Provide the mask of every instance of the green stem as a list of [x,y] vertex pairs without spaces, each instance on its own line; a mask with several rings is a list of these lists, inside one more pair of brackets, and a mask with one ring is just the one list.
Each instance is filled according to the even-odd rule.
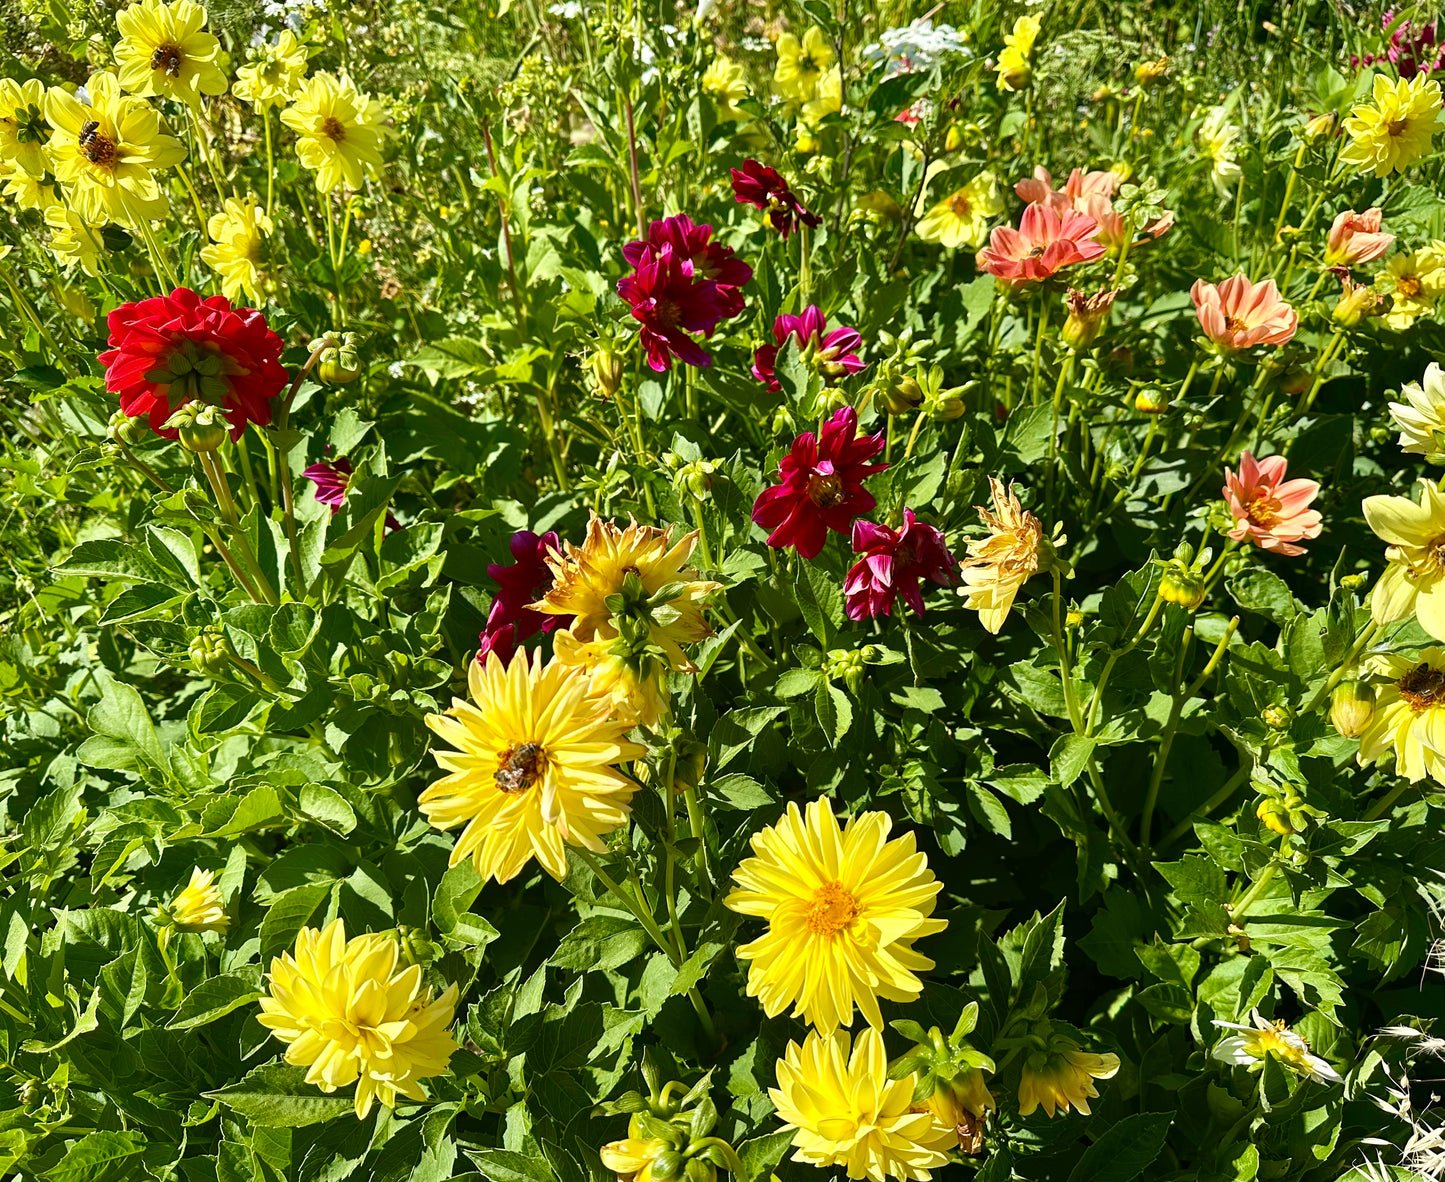
[[1235,925],[1242,926],[1249,910],[1277,874],[1279,869],[1279,863],[1273,860],[1265,869],[1240,901],[1230,909],[1231,919]]
[[1163,608],[1164,600],[1157,594],[1140,627],[1133,637],[1123,647],[1113,651],[1107,660],[1091,698],[1085,718],[1086,728],[1082,733],[1086,735],[1090,734],[1094,725],[1094,718],[1113,669],[1117,662],[1136,648],[1153,626]]
[[1356,640],[1342,662],[1332,673],[1329,678],[1304,709],[1303,713],[1313,713],[1332,693],[1339,683],[1352,668],[1359,655],[1381,630],[1381,626],[1372,619]]
[[262,108],[267,170],[265,212],[268,218],[272,216],[274,208],[275,176],[275,168],[274,145],[270,104]]
[[1227,780],[1225,784],[1205,801],[1190,812],[1189,816],[1170,829],[1161,840],[1156,849],[1164,849],[1191,829],[1196,820],[1206,816],[1230,798],[1252,769],[1252,763],[1245,763]]
[[1387,814],[1402,794],[1414,785],[1409,781],[1403,780],[1375,804],[1365,815],[1364,820],[1369,821],[1377,820]]

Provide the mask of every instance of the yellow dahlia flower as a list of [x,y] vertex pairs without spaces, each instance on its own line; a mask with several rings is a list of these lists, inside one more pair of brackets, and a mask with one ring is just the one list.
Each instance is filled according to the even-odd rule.
[[180,141],[163,133],[158,113],[143,99],[122,95],[114,73],[96,73],[87,81],[88,103],[82,103],[67,91],[53,86],[45,97],[45,114],[54,128],[47,146],[53,172],[63,188],[69,205],[88,225],[101,225],[110,220],[134,227],[140,220],[163,216],[169,206],[156,181],[154,171],[180,163],[186,152]]
[[238,69],[236,82],[232,89],[236,96],[262,110],[287,104],[295,94],[306,72],[308,61],[306,49],[290,29],[282,31],[277,43],[258,46],[252,52],[252,57],[248,64]]
[[79,264],[84,271],[93,277],[99,277],[101,272],[100,261],[104,253],[104,240],[99,228],[91,225],[73,211],[60,204],[54,204],[45,209],[45,219],[49,234],[48,249],[62,265]]
[[1445,494],[1436,483],[1422,479],[1419,503],[1404,497],[1381,495],[1365,498],[1361,506],[1368,526],[1387,544],[1386,555],[1388,565],[1372,592],[1371,607],[1374,623],[1384,626],[1415,615],[1423,629],[1437,640],[1445,641]]
[[449,859],[453,866],[470,857],[481,875],[503,883],[515,877],[533,857],[559,882],[567,874],[566,844],[604,853],[603,836],[625,823],[635,785],[614,766],[642,755],[646,749],[623,738],[632,723],[611,717],[611,703],[593,696],[588,675],[555,659],[544,667],[539,656],[518,651],[508,663],[494,658],[469,665],[470,703],[457,698],[446,715],[427,715],[427,725],[457,750],[432,752],[447,775],[423,791],[418,804],[430,823],[443,830],[466,825]]
[[[598,1152],[603,1165],[614,1173],[620,1182],[654,1182],[654,1168],[659,1159],[666,1161],[669,1156],[676,1165],[681,1166],[680,1158],[670,1142],[661,1138],[630,1137],[603,1145]],[[678,1174],[668,1173],[664,1176],[671,1182]]]
[[750,96],[743,66],[719,52],[702,76],[701,85],[704,92],[713,96],[723,117],[735,121],[747,121],[750,115],[736,105]]
[[998,89],[1007,92],[1020,90],[1027,86],[1032,77],[1031,59],[1034,46],[1041,29],[1041,23],[1038,18],[1026,15],[1018,17],[1011,32],[1004,37],[1004,47],[1000,53],[994,68],[998,76],[996,80]]
[[990,221],[1002,212],[1004,207],[996,179],[991,172],[983,172],[931,208],[919,221],[916,228],[917,235],[922,241],[936,242],[951,249],[962,247],[977,249],[987,241]]
[[1333,1067],[1323,1059],[1313,1054],[1304,1038],[1290,1029],[1283,1021],[1268,1022],[1255,1011],[1252,1026],[1215,1019],[1214,1026],[1240,1032],[1223,1038],[1214,1048],[1211,1055],[1219,1061],[1248,1067],[1252,1072],[1262,1070],[1266,1059],[1273,1058],[1304,1078],[1324,1083],[1342,1083],[1343,1079]]
[[917,999],[923,986],[915,973],[933,968],[933,962],[912,949],[914,940],[945,930],[947,921],[930,918],[940,886],[916,848],[912,832],[887,842],[892,820],[884,812],[867,812],[852,818],[841,832],[827,797],[807,806],[806,817],[793,802],[779,821],[750,838],[754,856],[744,860],[733,873],[734,888],[724,901],[731,910],[768,921],[768,931],[737,951],[740,958],[751,962],[746,993],[759,999],[770,1018],[788,1008],[824,1033],[852,1024],[855,1005],[872,1027],[883,1026],[877,998],[903,1002]]
[[966,606],[978,610],[982,626],[995,635],[1001,630],[1017,594],[1027,580],[1040,570],[1046,556],[1046,545],[1041,524],[1033,514],[1023,509],[1012,485],[1007,488],[997,478],[989,477],[994,512],[975,506],[989,532],[987,537],[967,543],[968,556],[960,567]]
[[814,98],[803,104],[801,115],[805,123],[814,126],[829,114],[836,113],[842,110],[842,88],[840,68],[835,65],[819,80]]
[[1067,1113],[1072,1108],[1086,1115],[1090,1114],[1089,1099],[1099,1096],[1093,1080],[1111,1078],[1121,1065],[1118,1056],[1112,1053],[1098,1054],[1081,1051],[1071,1039],[1055,1034],[1050,1037],[1049,1049],[1033,1051],[1025,1060],[1018,1090],[1019,1114],[1027,1117],[1041,1106],[1051,1119],[1057,1111]]
[[592,696],[608,702],[614,718],[630,725],[653,727],[670,711],[669,695],[664,665],[646,653],[636,656],[629,655],[623,642],[596,639],[585,642],[577,640],[569,631],[559,631],[554,636],[554,654],[565,665],[577,667],[590,678]]
[[269,973],[270,995],[260,999],[258,1020],[287,1045],[286,1062],[309,1068],[304,1079],[327,1093],[356,1082],[355,1109],[358,1119],[367,1116],[376,1100],[393,1109],[398,1095],[417,1100],[427,1099],[417,1081],[444,1073],[456,1045],[448,1032],[458,997],[454,983],[433,1001],[431,988],[423,986],[420,964],[398,970],[398,943],[390,933],[363,934],[348,941],[339,918],[322,931],[306,927],[298,934],[295,951],[273,959]]
[[203,30],[208,16],[205,9],[191,0],[140,0],[117,12],[116,21],[121,37],[114,52],[121,87],[138,96],[158,96],[176,99],[199,108],[201,95],[219,95],[227,90],[227,80],[219,65],[220,45],[216,37]]
[[1414,783],[1428,777],[1445,784],[1445,650],[1431,646],[1413,657],[1387,653],[1371,658],[1369,668],[1374,677],[1387,678],[1386,684],[1376,686],[1376,697],[1367,722],[1359,734],[1360,745],[1357,760],[1362,766],[1383,761],[1393,754],[1396,772]]
[[799,104],[808,103],[817,98],[820,86],[829,70],[837,61],[834,49],[828,42],[821,28],[813,26],[806,31],[801,41],[791,31],[780,35],[775,45],[777,60],[773,84],[780,95]]
[[1386,270],[1377,281],[1391,296],[1391,307],[1384,317],[1386,324],[1395,331],[1403,331],[1411,327],[1419,317],[1430,312],[1441,295],[1445,293],[1445,242],[1434,241],[1419,251],[1394,255],[1386,263]]
[[60,203],[59,196],[55,184],[18,166],[0,163],[0,177],[4,182],[4,194],[15,202],[20,209],[34,209],[45,210]]
[[1411,382],[1401,386],[1402,402],[1389,402],[1388,407],[1393,424],[1400,429],[1398,444],[1405,453],[1437,458],[1445,449],[1442,444],[1445,440],[1445,371],[1434,361],[1426,367],[1423,383]]
[[44,146],[52,130],[44,118],[45,88],[41,82],[34,79],[21,83],[9,78],[0,78],[0,165],[10,165],[35,178],[43,177],[47,167]]
[[948,1151],[958,1143],[954,1130],[939,1123],[931,1111],[914,1111],[912,1099],[917,1076],[891,1081],[882,1036],[873,1028],[863,1030],[851,1045],[849,1033],[840,1030],[828,1035],[810,1031],[802,1045],[792,1041],[777,1066],[777,1087],[769,1090],[781,1121],[795,1130],[793,1160],[824,1168],[843,1167],[850,1179],[929,1180],[932,1172],[948,1163]]
[[209,218],[207,229],[212,242],[201,251],[201,259],[221,276],[223,294],[234,303],[241,303],[243,295],[256,302],[261,301],[264,284],[259,266],[263,238],[273,233],[273,222],[259,206],[257,198],[249,196],[244,201],[229,197],[224,201],[222,211]]
[[317,188],[327,193],[343,185],[352,190],[361,188],[366,170],[376,171],[382,163],[380,149],[384,112],[380,103],[359,91],[349,79],[322,72],[302,83],[291,105],[281,113],[281,121],[298,134],[297,152],[302,165],[316,172]]
[[1242,175],[1242,168],[1237,164],[1236,147],[1242,129],[1229,121],[1226,107],[1217,106],[1209,109],[1203,122],[1195,134],[1200,151],[1211,163],[1211,181],[1220,197],[1232,196]]
[[1383,75],[1376,75],[1373,86],[1373,103],[1356,105],[1343,125],[1351,140],[1341,152],[1340,161],[1355,164],[1379,177],[1404,169],[1430,151],[1434,134],[1439,129],[1442,98],[1440,84],[1422,73],[1411,79],[1393,80]]
[[168,920],[177,927],[187,930],[225,932],[230,923],[219,888],[214,882],[214,872],[196,867],[192,872],[188,885],[164,908],[157,908],[158,917],[163,921]]
[[[631,520],[625,530],[592,514],[582,547],[565,542],[563,554],[553,553],[546,560],[554,575],[554,584],[541,600],[527,606],[539,612],[575,616],[570,632],[580,641],[616,638],[619,634],[606,599],[626,592],[628,576],[634,574],[641,588],[622,614],[645,622],[650,640],[666,653],[674,668],[690,672],[696,667],[682,652],[680,644],[701,642],[713,633],[704,615],[705,599],[722,584],[699,580],[697,571],[686,564],[698,541],[696,530],[673,542],[673,529],[642,526]],[[667,587],[673,591],[664,604],[649,602]]]

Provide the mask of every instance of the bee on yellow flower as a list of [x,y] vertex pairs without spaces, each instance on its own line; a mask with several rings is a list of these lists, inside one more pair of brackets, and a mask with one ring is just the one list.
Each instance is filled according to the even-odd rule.
[[1221,1028],[1241,1032],[1224,1038],[1213,1048],[1212,1055],[1217,1061],[1248,1067],[1252,1072],[1262,1070],[1266,1059],[1272,1058],[1302,1077],[1324,1083],[1343,1083],[1342,1077],[1326,1061],[1312,1053],[1306,1041],[1282,1021],[1268,1022],[1255,1011],[1252,1015],[1253,1026],[1219,1020],[1213,1024]]
[[1435,482],[1421,479],[1420,501],[1389,495],[1367,496],[1361,505],[1367,525],[1388,545],[1385,554],[1388,566],[1371,593],[1372,619],[1380,627],[1415,616],[1422,628],[1437,640],[1445,641],[1445,545],[1445,494]]
[[220,67],[221,53],[218,38],[203,30],[208,17],[205,9],[191,0],[140,0],[117,12],[116,21],[121,37],[113,52],[121,87],[134,95],[172,98],[198,109],[201,95],[219,95],[227,91],[227,78]]
[[457,1047],[449,1032],[459,992],[453,983],[436,999],[422,981],[422,967],[417,964],[398,970],[399,942],[389,933],[362,934],[348,941],[339,918],[322,931],[306,927],[298,934],[295,951],[273,959],[269,973],[269,996],[261,997],[259,1021],[287,1045],[286,1062],[308,1068],[304,1080],[328,1094],[355,1082],[355,1113],[365,1119],[376,1101],[394,1109],[397,1096],[426,1100],[418,1081],[445,1073],[448,1060]]
[[196,867],[192,872],[188,885],[165,907],[157,907],[157,920],[182,929],[200,932],[206,931],[225,932],[230,922],[219,887],[215,884],[214,872]]
[[258,200],[252,195],[244,199],[228,198],[224,201],[222,211],[209,218],[207,228],[211,243],[200,251],[202,260],[222,277],[222,293],[234,303],[241,303],[243,295],[253,302],[260,302],[264,285],[260,265],[262,240],[273,232],[273,222],[258,205]]
[[1413,656],[1386,653],[1372,658],[1368,669],[1373,676],[1389,680],[1378,687],[1366,723],[1359,733],[1360,746],[1357,759],[1361,766],[1383,762],[1393,755],[1396,773],[1415,783],[1428,777],[1445,785],[1445,692],[1445,650],[1434,645]]
[[818,98],[826,76],[837,60],[836,54],[820,27],[814,26],[808,29],[801,40],[790,32],[783,33],[776,42],[777,61],[773,80],[777,92],[785,98],[799,104],[806,104]]
[[139,219],[162,217],[169,206],[153,173],[183,161],[186,151],[178,140],[164,133],[158,113],[142,99],[121,95],[116,75],[101,71],[87,81],[88,101],[83,103],[66,90],[52,86],[45,98],[45,115],[54,129],[46,146],[54,174],[62,186],[69,206],[89,225],[101,225],[110,220],[134,227]]
[[1007,489],[997,478],[989,477],[994,512],[981,507],[975,507],[989,531],[987,537],[967,543],[968,556],[959,567],[964,587],[959,589],[968,607],[979,611],[981,625],[995,635],[1001,630],[1018,592],[1028,579],[1045,567],[1053,555],[1038,518],[1023,508],[1011,484]]
[[1350,141],[1340,154],[1341,161],[1354,164],[1380,178],[1406,168],[1430,151],[1434,135],[1440,128],[1442,97],[1440,85],[1423,72],[1410,79],[1393,79],[1377,74],[1373,85],[1373,102],[1355,106],[1343,125]]
[[1072,1108],[1085,1115],[1090,1115],[1089,1099],[1099,1096],[1093,1080],[1112,1078],[1121,1065],[1118,1056],[1111,1053],[1098,1054],[1082,1051],[1075,1041],[1052,1029],[1047,1036],[1047,1047],[1032,1051],[1025,1060],[1018,1090],[1019,1114],[1028,1117],[1041,1106],[1051,1119],[1057,1112],[1068,1113]]
[[10,78],[0,78],[0,165],[21,171],[33,178],[42,178],[47,168],[44,146],[52,130],[44,118],[45,88],[41,82],[33,79],[22,83]]
[[253,49],[250,62],[238,69],[233,94],[261,110],[284,105],[294,97],[307,70],[308,56],[305,47],[289,29],[282,31],[277,42],[264,44]]
[[977,249],[987,241],[990,221],[1002,213],[1004,206],[996,177],[991,172],[983,172],[931,208],[918,222],[916,232],[920,240],[938,243],[951,249],[962,247]]
[[718,53],[704,73],[701,82],[703,91],[713,96],[723,118],[743,123],[751,117],[737,105],[750,96],[743,67],[722,53]]
[[297,152],[303,166],[316,172],[317,189],[327,193],[343,185],[354,190],[361,188],[367,170],[376,171],[382,163],[380,149],[384,112],[380,103],[357,89],[348,77],[323,72],[303,81],[290,106],[281,112],[281,121],[298,134]]
[[104,240],[99,227],[91,225],[71,209],[57,203],[46,208],[44,214],[49,235],[47,247],[62,265],[78,264],[91,277],[99,277],[101,270],[100,263],[105,251]]
[[1032,53],[1041,28],[1041,21],[1036,17],[1025,15],[1017,18],[1011,32],[1004,37],[1004,47],[1000,53],[994,67],[997,74],[996,84],[999,90],[1009,92],[1022,90],[1030,83],[1032,75]]

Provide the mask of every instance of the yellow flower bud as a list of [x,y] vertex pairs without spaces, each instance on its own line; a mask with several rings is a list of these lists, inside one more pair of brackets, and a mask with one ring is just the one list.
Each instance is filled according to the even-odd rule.
[[1357,681],[1345,681],[1338,685],[1332,693],[1329,720],[1338,733],[1345,738],[1357,738],[1365,729],[1371,718],[1375,701],[1374,689],[1366,683]]

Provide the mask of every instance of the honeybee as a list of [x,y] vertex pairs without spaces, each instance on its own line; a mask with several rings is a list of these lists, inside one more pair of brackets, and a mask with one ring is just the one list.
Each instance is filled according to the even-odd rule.
[[78,136],[78,144],[83,155],[92,163],[104,163],[113,156],[113,147],[107,139],[98,133],[100,125],[96,120],[90,120],[83,125]]
[[525,792],[536,780],[541,773],[540,763],[545,751],[540,744],[526,742],[513,749],[500,769],[494,773],[494,779],[501,791],[512,793]]
[[98,121],[90,120],[83,124],[78,136],[78,142],[81,147],[85,147],[94,142],[97,137],[99,126]]

